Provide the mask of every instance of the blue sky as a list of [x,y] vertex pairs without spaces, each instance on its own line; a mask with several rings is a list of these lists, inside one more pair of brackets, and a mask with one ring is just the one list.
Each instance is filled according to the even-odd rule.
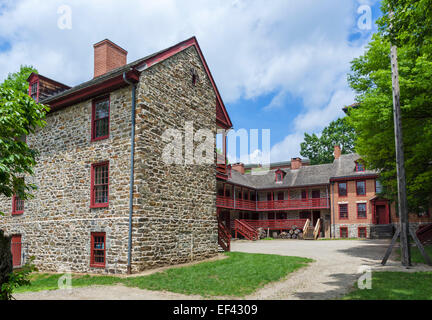
[[[319,132],[331,121],[342,115],[341,107],[354,102],[354,94],[349,88],[346,81],[350,61],[364,52],[365,46],[376,28],[373,23],[371,29],[359,29],[358,22],[365,11],[357,11],[364,5],[370,6],[373,22],[380,15],[379,0],[274,0],[270,1],[248,0],[204,0],[199,2],[190,0],[134,0],[126,1],[104,0],[50,0],[0,0],[0,80],[18,69],[20,64],[32,64],[42,74],[72,86],[93,78],[93,44],[107,37],[127,50],[129,62],[188,38],[193,35],[197,37],[236,129],[271,129],[271,161],[283,161],[299,155],[299,145],[305,132]],[[71,7],[72,29],[60,29],[57,24],[60,17],[58,10],[63,4]],[[230,150],[231,157],[234,162],[234,150]],[[257,150],[248,150],[251,155]]]

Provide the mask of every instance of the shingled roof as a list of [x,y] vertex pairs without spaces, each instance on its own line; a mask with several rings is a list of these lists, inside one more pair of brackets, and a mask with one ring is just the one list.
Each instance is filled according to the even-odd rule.
[[275,174],[276,170],[271,170],[257,174],[242,174],[232,169],[231,177],[228,182],[258,190],[262,189],[283,188],[306,186],[321,185],[329,184],[332,179],[339,178],[351,178],[371,176],[376,176],[378,172],[370,170],[366,170],[362,172],[355,172],[355,162],[361,158],[358,154],[343,155],[330,164],[315,165],[302,167],[296,170],[288,169],[281,169],[285,174],[282,182],[275,182]]

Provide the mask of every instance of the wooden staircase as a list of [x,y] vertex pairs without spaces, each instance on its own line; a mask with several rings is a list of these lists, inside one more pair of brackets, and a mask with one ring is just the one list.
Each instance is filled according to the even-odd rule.
[[231,234],[230,233],[223,223],[219,222],[218,225],[218,237],[219,251],[230,251]]
[[312,224],[311,223],[309,219],[308,219],[304,227],[303,232],[303,239],[306,240],[314,240],[318,239],[320,231],[321,231],[321,219],[318,219],[318,220],[315,227],[310,225]]
[[236,219],[234,223],[235,238],[237,238],[238,233],[240,234],[248,240],[250,240],[254,241],[259,240],[259,234],[256,228],[255,228],[249,224],[244,221],[243,221]]

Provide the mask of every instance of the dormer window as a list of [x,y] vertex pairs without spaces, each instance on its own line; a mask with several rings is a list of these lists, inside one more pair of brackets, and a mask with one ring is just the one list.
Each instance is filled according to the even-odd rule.
[[30,95],[37,103],[38,101],[38,90],[39,82],[37,81],[33,83],[30,86]]
[[284,177],[284,172],[282,170],[278,169],[275,173],[275,181],[278,182],[282,182]]
[[365,167],[364,164],[360,163],[361,162],[356,162],[356,164],[355,171],[358,172],[363,172],[365,171]]

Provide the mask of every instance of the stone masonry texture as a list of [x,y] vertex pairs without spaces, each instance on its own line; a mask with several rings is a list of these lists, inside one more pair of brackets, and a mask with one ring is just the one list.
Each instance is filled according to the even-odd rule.
[[[110,92],[110,134],[108,139],[91,142],[92,99],[48,114],[46,127],[27,137],[28,144],[40,152],[34,176],[25,178],[38,186],[33,199],[25,201],[24,215],[11,216],[12,199],[0,198],[0,210],[7,215],[0,218],[0,227],[8,235],[20,234],[22,238],[22,249],[25,256],[35,256],[34,262],[40,271],[102,273],[126,273],[127,266],[130,166],[131,145],[130,141],[131,123],[131,86]],[[191,47],[142,72],[137,90],[133,210],[132,247],[132,272],[138,272],[146,269],[208,258],[217,254],[216,180],[214,164],[200,165],[166,165],[162,160],[162,151],[165,145],[161,137],[164,131],[169,128],[183,130],[186,121],[193,121],[195,131],[199,129],[208,129],[216,133],[216,97],[195,47]],[[105,208],[90,208],[90,186],[91,164],[109,161],[109,206]],[[92,232],[106,232],[106,268],[90,268],[90,241]],[[193,86],[191,79],[191,67],[199,74],[199,81]]]

